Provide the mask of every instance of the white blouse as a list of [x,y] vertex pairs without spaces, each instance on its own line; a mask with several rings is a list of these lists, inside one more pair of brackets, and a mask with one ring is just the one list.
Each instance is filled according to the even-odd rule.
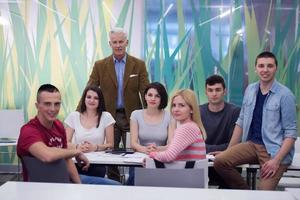
[[111,114],[108,112],[103,111],[100,120],[99,126],[98,128],[94,127],[89,129],[84,128],[81,124],[80,119],[80,113],[77,111],[74,112],[71,112],[66,118],[64,122],[71,128],[74,129],[74,135],[73,133],[72,143],[77,144],[79,144],[85,141],[87,141],[94,144],[104,144],[105,138],[105,128],[115,123],[115,121]]

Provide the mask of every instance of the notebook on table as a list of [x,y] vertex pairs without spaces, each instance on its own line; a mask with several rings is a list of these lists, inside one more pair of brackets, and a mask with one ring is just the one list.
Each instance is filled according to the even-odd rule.
[[119,154],[133,154],[134,152],[135,151],[131,148],[114,148],[112,149],[108,149],[105,151],[106,153]]

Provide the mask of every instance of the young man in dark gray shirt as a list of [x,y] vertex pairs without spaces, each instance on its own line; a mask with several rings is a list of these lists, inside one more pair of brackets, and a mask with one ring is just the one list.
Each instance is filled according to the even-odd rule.
[[[217,151],[222,151],[226,149],[230,141],[233,130],[235,126],[235,123],[239,115],[240,108],[235,105],[229,103],[224,101],[224,97],[226,94],[226,89],[224,80],[221,76],[217,75],[212,75],[206,79],[206,95],[208,99],[208,103],[204,104],[200,106],[201,118],[205,129],[207,134],[206,145],[206,149],[207,153],[213,154]],[[210,167],[209,172],[210,183],[220,185],[221,188],[226,187],[221,179],[212,167],[211,169]]]

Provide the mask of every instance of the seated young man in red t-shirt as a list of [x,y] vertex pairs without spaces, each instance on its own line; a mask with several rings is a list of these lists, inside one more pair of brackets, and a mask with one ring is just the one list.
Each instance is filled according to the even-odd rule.
[[[36,117],[32,119],[22,127],[17,146],[17,153],[21,160],[23,156],[32,156],[43,162],[52,162],[61,159],[65,159],[71,182],[76,183],[107,184],[116,185],[120,183],[105,178],[79,175],[71,157],[76,157],[77,160],[82,163],[83,169],[88,169],[89,165],[89,161],[79,149],[67,149],[66,133],[63,124],[56,118],[61,106],[61,96],[59,90],[54,86],[50,84],[44,84],[38,89],[36,107],[38,112]],[[28,181],[28,176],[26,167],[23,163],[23,173],[24,181]]]

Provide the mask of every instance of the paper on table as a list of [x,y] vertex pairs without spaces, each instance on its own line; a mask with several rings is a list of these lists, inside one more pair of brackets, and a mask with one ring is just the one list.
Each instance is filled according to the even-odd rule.
[[127,158],[129,159],[125,159],[124,162],[125,163],[135,163],[142,164],[145,158]]
[[207,153],[206,158],[210,161],[214,161],[215,157],[214,155],[208,154]]
[[135,154],[128,154],[124,155],[125,157],[130,158],[144,158],[148,157],[148,155],[143,153],[137,152],[133,153]]
[[133,163],[142,164],[145,157],[148,157],[148,155],[141,153],[136,152],[133,154],[117,154],[105,153],[104,151],[102,152],[97,152],[85,153],[86,156],[91,163],[105,163],[109,164],[114,163],[120,164],[121,163]]
[[127,159],[125,159],[124,162],[129,163],[143,163],[144,160],[147,156],[148,158],[148,155],[143,153],[136,152],[133,154],[128,154],[124,155],[125,158],[129,158]]

